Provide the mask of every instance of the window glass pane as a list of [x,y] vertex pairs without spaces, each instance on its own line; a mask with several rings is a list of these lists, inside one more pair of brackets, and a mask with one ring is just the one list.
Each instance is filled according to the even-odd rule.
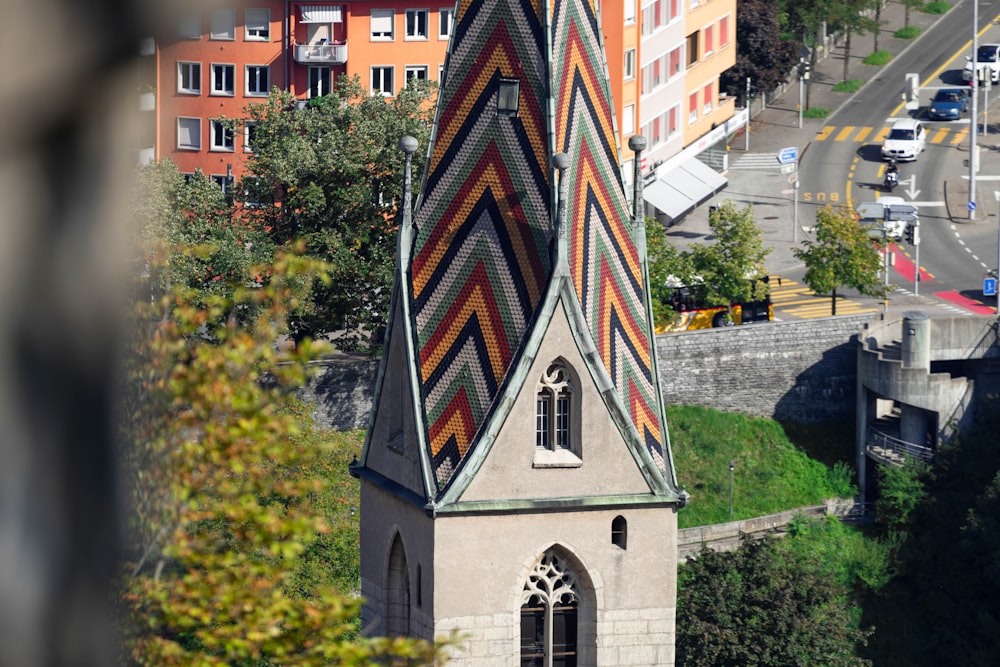
[[427,38],[427,10],[419,9],[417,10],[406,10],[405,14],[406,34],[408,38]]
[[269,82],[269,66],[263,66],[249,65],[246,69],[246,79],[247,93],[251,95],[267,95],[270,87]]
[[522,607],[521,614],[521,667],[542,667],[544,663],[544,622],[545,612],[544,607]]
[[549,448],[549,400],[547,396],[539,396],[536,401],[536,447]]
[[556,438],[556,445],[561,448],[569,448],[570,444],[569,439],[570,407],[570,399],[567,395],[562,395],[557,399],[556,420],[555,432]]
[[393,37],[393,29],[394,11],[391,9],[372,9],[370,14],[371,28],[371,39],[391,40]]
[[439,38],[447,38],[451,36],[454,14],[454,10],[445,8],[439,9]]
[[246,9],[246,39],[267,41],[269,39],[270,25],[270,11],[267,9]]
[[183,149],[200,149],[200,119],[196,118],[178,118],[178,148]]

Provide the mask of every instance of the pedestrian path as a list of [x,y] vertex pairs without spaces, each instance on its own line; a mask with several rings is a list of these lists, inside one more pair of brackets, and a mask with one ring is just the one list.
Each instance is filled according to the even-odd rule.
[[[884,126],[824,126],[815,136],[813,140],[819,142],[843,142],[881,144],[890,130],[891,124],[897,119],[889,118]],[[941,123],[927,126],[927,144],[945,144],[956,145],[968,141],[969,126],[967,121],[956,121],[952,123]]]
[[[781,276],[774,275],[769,278],[771,299],[776,321],[788,318],[805,319],[827,317],[832,315],[831,300],[830,295],[818,295],[805,285]],[[838,295],[836,311],[836,315],[849,315],[878,312],[879,307],[870,302],[866,303],[850,298]]]

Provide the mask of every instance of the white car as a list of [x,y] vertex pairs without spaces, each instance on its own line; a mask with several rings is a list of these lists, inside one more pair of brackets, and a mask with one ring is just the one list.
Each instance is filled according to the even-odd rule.
[[985,44],[978,46],[975,65],[970,56],[966,56],[966,61],[962,73],[962,80],[968,83],[972,81],[973,73],[974,68],[990,72],[990,78],[992,83],[996,83],[1000,82],[1000,44]]
[[882,145],[881,153],[883,159],[888,160],[892,159],[898,161],[915,161],[919,154],[924,151],[926,144],[926,129],[920,121],[915,119],[903,119],[894,122]]

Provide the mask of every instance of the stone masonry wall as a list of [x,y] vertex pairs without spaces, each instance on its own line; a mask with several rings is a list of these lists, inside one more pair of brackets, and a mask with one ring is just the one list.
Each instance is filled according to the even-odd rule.
[[787,322],[762,323],[737,327],[703,330],[658,336],[659,378],[664,401],[668,405],[696,405],[801,423],[852,418],[855,408],[856,382],[856,348],[852,341],[864,323],[872,319],[868,314]]
[[[666,405],[696,405],[801,423],[854,418],[856,386],[856,349],[852,341],[870,315],[854,315],[785,322],[774,322],[656,336],[661,391]],[[361,358],[342,358],[318,363],[319,371],[299,396],[315,404],[316,423],[339,430],[367,428],[378,362]]]

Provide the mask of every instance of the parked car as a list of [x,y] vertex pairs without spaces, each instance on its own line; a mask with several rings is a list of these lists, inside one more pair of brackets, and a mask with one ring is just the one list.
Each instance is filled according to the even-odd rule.
[[944,88],[937,91],[931,102],[928,112],[928,118],[935,120],[959,120],[968,109],[969,103],[968,91],[961,88]]
[[966,56],[966,61],[962,73],[962,80],[971,84],[974,69],[985,69],[989,70],[992,83],[1000,82],[1000,44],[986,44],[978,46],[975,63],[974,65],[970,56]]
[[925,148],[926,144],[926,129],[921,121],[914,119],[908,118],[895,121],[884,141],[881,150],[882,158],[886,160],[893,159],[897,161],[914,161]]

